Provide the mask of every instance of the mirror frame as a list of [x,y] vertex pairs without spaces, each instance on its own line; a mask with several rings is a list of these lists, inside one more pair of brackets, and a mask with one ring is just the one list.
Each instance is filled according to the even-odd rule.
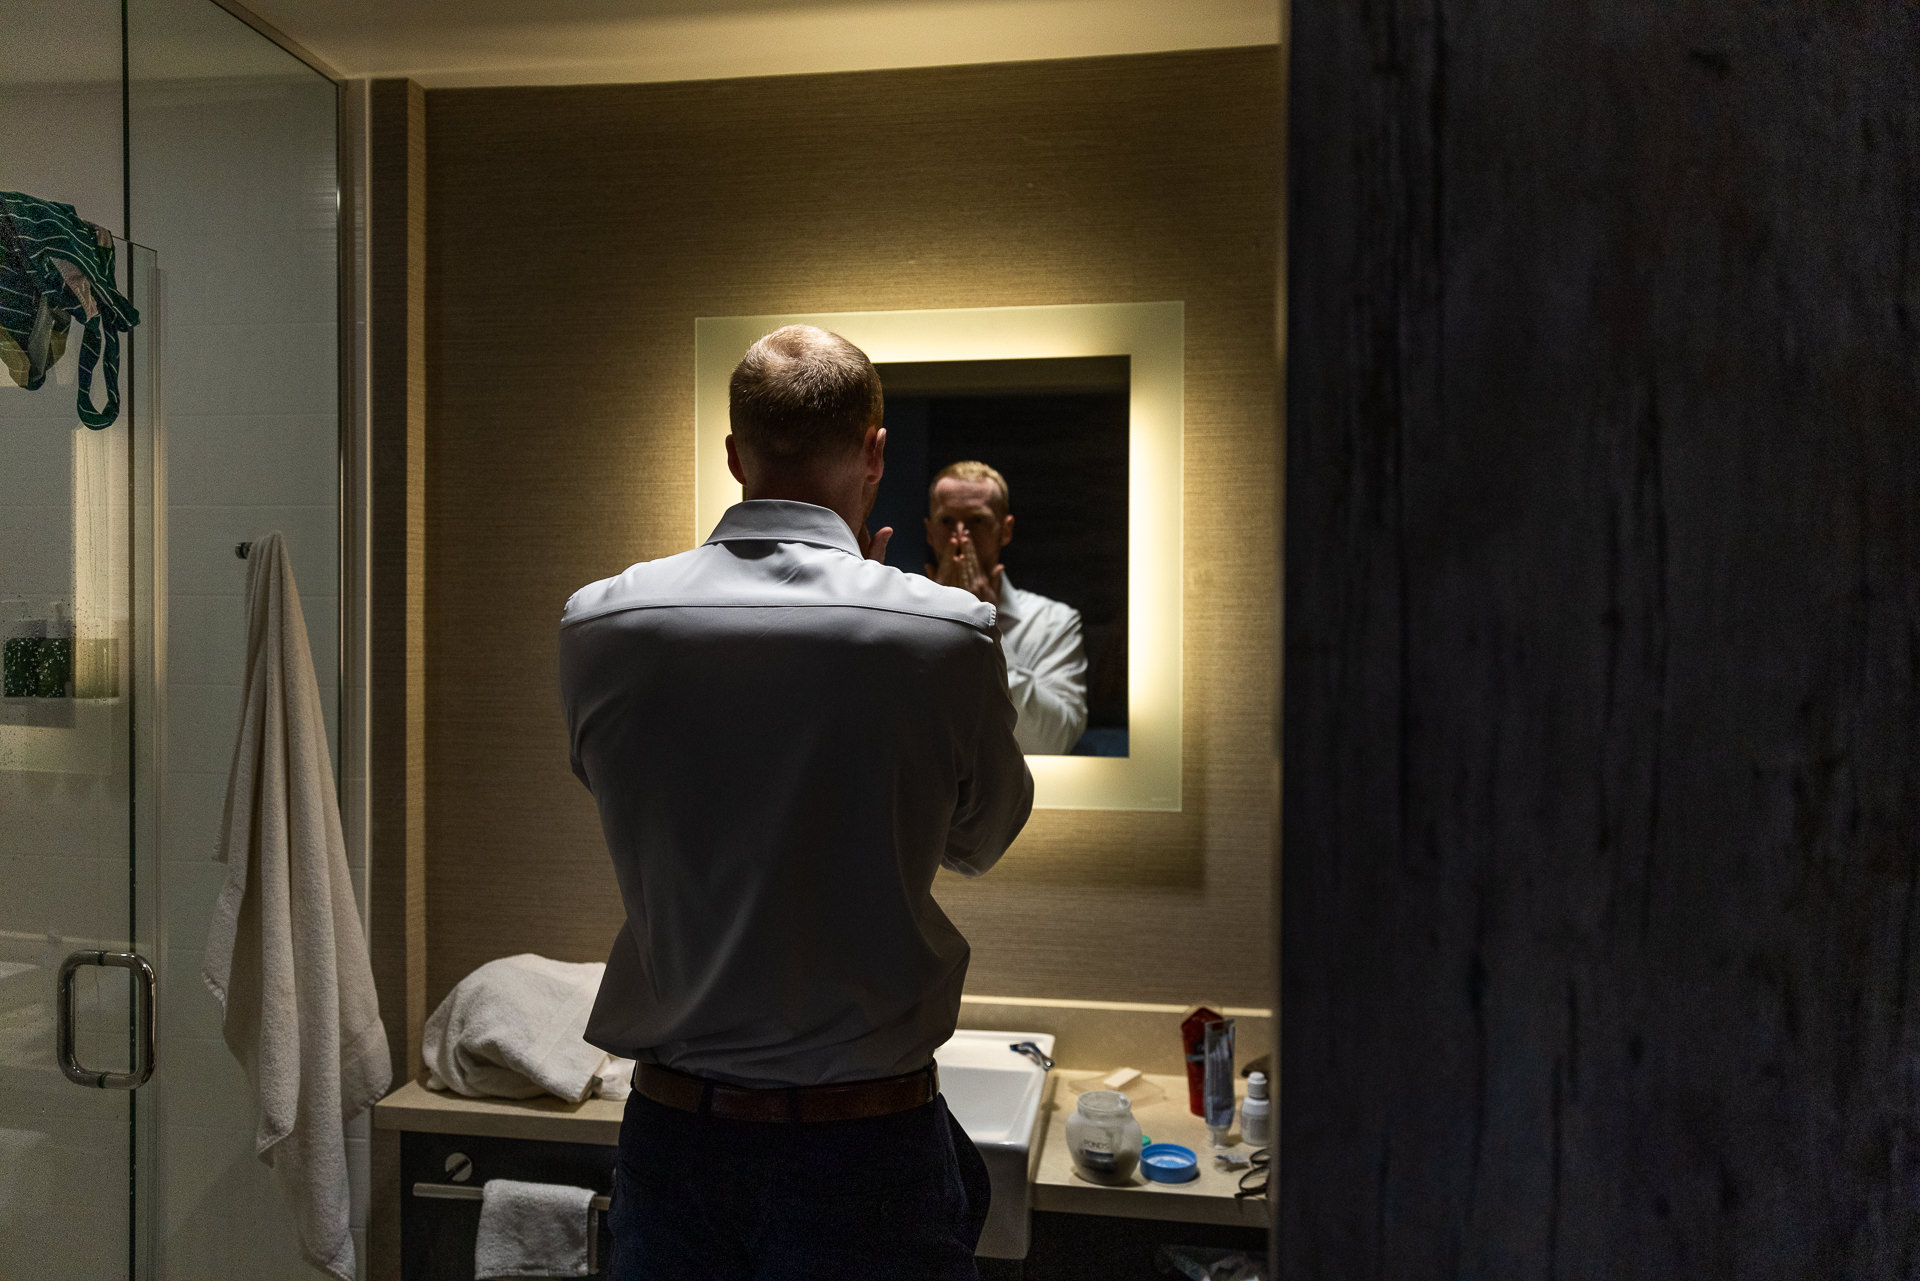
[[1028,756],[1038,808],[1179,812],[1182,806],[1182,719],[1184,303],[1154,302],[1019,307],[709,317],[696,319],[695,473],[694,542],[702,541],[742,492],[726,468],[724,442],[729,432],[727,383],[744,350],[766,333],[787,324],[804,323],[832,330],[862,348],[875,363],[1126,355],[1130,358],[1128,588],[1128,675],[1129,757]]

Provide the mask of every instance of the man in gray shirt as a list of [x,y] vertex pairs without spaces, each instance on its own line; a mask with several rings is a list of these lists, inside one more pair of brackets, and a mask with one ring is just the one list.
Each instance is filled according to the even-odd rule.
[[731,378],[728,464],[745,491],[702,546],[587,586],[568,600],[560,637],[560,675],[575,771],[594,793],[626,910],[587,1032],[591,1043],[640,1062],[623,1125],[613,1213],[617,1278],[968,1278],[988,1192],[983,1164],[938,1095],[931,1054],[954,1030],[969,950],[930,893],[938,867],[979,876],[998,859],[1028,818],[1033,786],[1019,747],[992,605],[880,563],[890,529],[869,537],[865,527],[883,467],[882,390],[870,361],[850,342],[820,329],[791,325],[755,343]]

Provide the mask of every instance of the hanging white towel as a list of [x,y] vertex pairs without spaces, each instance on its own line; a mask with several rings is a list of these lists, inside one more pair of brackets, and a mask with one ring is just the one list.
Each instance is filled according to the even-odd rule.
[[276,532],[252,544],[247,576],[249,634],[243,709],[229,780],[220,851],[229,868],[209,930],[204,978],[224,1007],[223,1037],[247,1073],[259,1110],[255,1154],[269,1166],[292,1212],[307,1259],[343,1281],[355,1276],[344,1124],[383,1096],[390,1081],[389,1051],[347,863],[323,716],[307,634],[283,539]]
[[497,959],[481,966],[457,983],[426,1022],[422,1048],[432,1087],[472,1096],[527,1098],[546,1093],[577,1103],[595,1091],[611,1056],[584,1041],[585,1027],[605,969],[604,962],[568,963],[528,953]]
[[588,1276],[592,1190],[570,1186],[495,1179],[484,1183],[481,1215],[476,1237],[475,1276],[478,1281],[496,1278],[553,1277]]

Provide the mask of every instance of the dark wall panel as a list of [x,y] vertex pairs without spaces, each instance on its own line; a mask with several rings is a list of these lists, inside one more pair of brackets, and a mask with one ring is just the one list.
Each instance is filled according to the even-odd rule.
[[370,404],[372,580],[369,749],[372,960],[393,1059],[393,1081],[407,1081],[421,1058],[425,1003],[425,685],[424,681],[426,380],[425,375],[425,96],[421,85],[405,79],[374,80],[369,91]]
[[1916,855],[1920,853],[1920,568],[1920,7],[1301,1],[1292,7],[1283,943],[1282,1276],[1302,1278],[1896,1277],[1920,1268],[1920,1020],[1915,1020]]

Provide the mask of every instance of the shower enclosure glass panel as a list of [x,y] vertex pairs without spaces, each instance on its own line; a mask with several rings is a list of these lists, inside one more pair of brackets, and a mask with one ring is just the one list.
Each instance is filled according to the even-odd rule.
[[158,939],[154,954],[164,1005],[158,1071],[139,1104],[156,1118],[138,1203],[152,1217],[156,1277],[300,1281],[320,1275],[303,1257],[293,1216],[257,1150],[256,1092],[222,1036],[222,1008],[202,980],[209,926],[226,869],[214,858],[246,671],[248,564],[234,548],[282,532],[300,593],[331,741],[337,745],[339,525],[339,201],[336,85],[207,0],[128,0],[128,192],[132,234],[162,255],[164,324],[167,708],[159,894],[142,900]]
[[[0,651],[14,641],[15,685],[0,698],[0,1279],[41,1281],[224,1277],[287,1281],[316,1275],[256,1145],[254,1094],[221,1036],[221,1009],[200,978],[210,911],[226,870],[214,855],[246,656],[245,564],[234,546],[279,529],[291,551],[338,763],[340,412],[338,86],[212,0],[0,0],[0,188],[71,204],[81,216],[153,250],[119,241],[118,270],[143,323],[125,341],[121,419],[104,433],[80,429],[75,410],[77,335],[45,388],[29,393],[0,378]],[[365,1254],[365,1127],[349,1136],[355,1242]],[[158,999],[141,1001],[151,972]]]
[[158,266],[153,251],[115,239],[120,289],[149,319],[122,340],[119,420],[100,432],[80,427],[76,411],[78,333],[39,391],[27,392],[0,375],[0,816],[0,1276],[84,1281],[130,1275],[140,1265],[132,1198],[140,1115],[136,1089],[153,1066],[151,975],[141,955],[152,947],[136,923],[156,865],[154,797],[136,781],[150,764],[154,698],[154,376],[158,326],[151,313]]

